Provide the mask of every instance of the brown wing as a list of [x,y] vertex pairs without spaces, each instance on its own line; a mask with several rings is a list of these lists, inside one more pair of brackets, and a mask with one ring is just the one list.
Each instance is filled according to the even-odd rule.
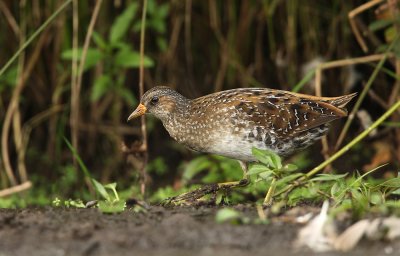
[[314,128],[342,117],[347,116],[347,111],[343,108],[355,95],[355,94],[332,98],[324,97],[319,97],[288,92],[279,90],[263,89],[238,89],[220,92],[194,100],[194,102],[200,103],[210,111],[216,111],[216,109],[234,109],[237,115],[232,118],[239,118],[274,131],[279,135],[283,137],[289,137],[301,132]]

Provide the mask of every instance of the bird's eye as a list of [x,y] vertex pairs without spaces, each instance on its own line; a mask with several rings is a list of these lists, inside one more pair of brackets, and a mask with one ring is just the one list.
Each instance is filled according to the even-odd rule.
[[157,96],[155,96],[151,98],[151,104],[155,105],[156,104],[158,103],[159,99]]

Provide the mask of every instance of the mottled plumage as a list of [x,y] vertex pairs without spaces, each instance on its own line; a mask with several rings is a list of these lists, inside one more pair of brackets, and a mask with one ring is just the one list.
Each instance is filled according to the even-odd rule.
[[180,143],[196,151],[218,154],[245,162],[256,161],[251,152],[252,147],[271,150],[282,156],[288,155],[296,150],[307,147],[324,135],[328,130],[328,123],[336,119],[346,116],[347,112],[344,107],[356,94],[352,94],[338,97],[320,97],[264,88],[246,88],[229,90],[215,93],[191,100],[186,98],[169,87],[160,86],[151,89],[144,94],[138,108],[130,115],[129,120],[147,112],[151,113],[160,119],[171,136]]

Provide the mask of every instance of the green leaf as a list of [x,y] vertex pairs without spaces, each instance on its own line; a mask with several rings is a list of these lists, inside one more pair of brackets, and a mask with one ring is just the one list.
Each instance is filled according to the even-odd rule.
[[18,72],[18,66],[13,66],[13,67],[8,69],[1,77],[0,75],[0,92],[8,86],[12,86],[13,87],[16,85]]
[[166,51],[168,47],[166,39],[162,37],[158,37],[156,40],[158,46],[161,52],[165,52]]
[[128,105],[135,105],[137,104],[137,100],[131,91],[126,88],[122,87],[121,88],[117,88],[118,93],[125,101]]
[[136,2],[132,2],[120,16],[116,19],[111,28],[111,30],[109,36],[109,40],[111,44],[113,44],[118,41],[120,41],[122,37],[126,34],[133,19],[137,11],[138,7],[138,3]]
[[[97,49],[93,48],[88,48],[86,56],[86,58],[84,66],[84,71],[85,71],[95,66],[98,62],[104,58],[104,56],[102,52]],[[61,54],[62,59],[68,60],[72,60],[74,53],[76,53],[78,59],[81,59],[82,55],[82,48],[77,48],[79,49],[69,49],[65,51]]]
[[104,186],[96,180],[94,179],[92,179],[92,181],[96,190],[105,200],[110,201],[111,199]]
[[80,200],[70,200],[68,203],[69,206],[72,206],[78,208],[86,208],[85,204],[82,204],[84,203]]
[[202,156],[197,158],[196,158],[188,163],[184,171],[182,178],[184,181],[188,181],[190,180],[196,175],[206,169],[210,168],[212,164],[212,163],[208,158],[207,156]]
[[253,147],[252,149],[252,153],[255,158],[262,163],[268,166],[269,167],[275,167],[274,161],[271,156],[275,154],[271,151],[267,150],[263,150]]
[[380,191],[375,191],[377,192],[372,192],[370,196],[370,201],[372,204],[379,205],[383,203],[384,203],[384,197]]
[[99,210],[103,213],[116,213],[124,211],[125,207],[126,207],[126,203],[123,201],[109,202],[111,201],[99,201],[98,204]]
[[149,14],[153,14],[157,12],[157,8],[156,1],[154,0],[148,0],[147,5],[147,10]]
[[292,164],[286,164],[283,168],[284,171],[287,172],[292,172],[297,170],[298,168],[296,165]]
[[111,77],[105,74],[103,74],[95,80],[91,93],[90,98],[92,102],[95,101],[99,100],[109,89],[112,82]]
[[[88,178],[92,181],[94,180],[91,177],[90,173],[88,169],[81,158],[80,157],[76,150],[71,144],[64,136],[63,138],[68,147],[72,153],[74,157],[77,161],[82,170],[87,178]],[[93,182],[92,183],[94,186]]]
[[163,19],[167,18],[167,17],[169,13],[169,5],[170,4],[166,3],[161,5],[157,8],[157,13],[156,11],[157,16],[159,19]]
[[272,175],[273,177],[274,172],[270,170],[271,171],[266,171],[258,174],[258,175],[261,179],[266,180],[270,178]]
[[222,223],[234,220],[240,218],[240,213],[237,211],[233,209],[229,208],[225,208],[218,211],[216,215],[216,222],[218,223]]
[[276,169],[281,169],[282,167],[282,162],[280,157],[278,156],[280,155],[275,154],[275,153],[271,151],[269,152],[273,163],[273,167]]
[[318,174],[318,176],[314,178],[311,179],[311,181],[329,181],[338,180],[343,178],[347,176],[347,174]]
[[[115,59],[115,65],[126,68],[138,68],[140,65],[140,53],[136,51],[130,50],[129,48],[126,48],[122,49],[116,54]],[[154,66],[154,63],[152,59],[146,56],[144,56],[144,67],[150,67]]]
[[373,22],[368,26],[370,31],[374,32],[375,31],[385,28],[393,24],[393,20],[389,20],[381,19]]
[[380,184],[376,186],[380,187],[395,188],[400,188],[400,177],[395,177],[397,178],[392,178],[388,180],[387,180]]
[[253,164],[250,168],[248,172],[247,173],[248,175],[252,175],[262,173],[260,172],[270,171],[270,169],[266,166],[262,164]]
[[277,179],[276,185],[277,187],[288,183],[304,175],[303,173],[294,173],[296,174],[291,174],[282,178],[278,180]]
[[343,183],[341,183],[335,182],[332,186],[330,190],[330,192],[331,196],[337,200],[341,200],[343,195],[346,193],[344,193],[347,188],[345,184]]
[[105,188],[112,190],[114,194],[116,201],[117,201],[121,200],[119,198],[119,196],[116,190],[117,183],[115,182],[113,183],[109,183],[111,184],[104,185],[104,189]]
[[92,36],[92,38],[95,43],[99,48],[103,49],[107,49],[108,47],[108,46],[106,42],[102,37],[100,34],[95,31],[93,31]]
[[164,34],[166,31],[166,25],[165,20],[161,19],[153,19],[148,21],[148,26],[152,28],[157,32],[160,34]]

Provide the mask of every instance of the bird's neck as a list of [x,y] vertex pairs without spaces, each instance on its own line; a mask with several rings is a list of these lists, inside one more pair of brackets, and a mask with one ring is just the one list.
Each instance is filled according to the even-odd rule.
[[174,110],[165,118],[161,119],[164,126],[170,135],[172,137],[179,142],[182,142],[182,134],[189,133],[188,129],[188,124],[190,129],[190,123],[191,115],[190,117],[191,100],[188,99],[182,96],[182,98],[178,99],[175,106]]

